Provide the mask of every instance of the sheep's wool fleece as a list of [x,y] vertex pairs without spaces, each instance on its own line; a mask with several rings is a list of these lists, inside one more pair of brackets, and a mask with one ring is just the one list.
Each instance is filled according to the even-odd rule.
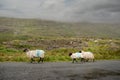
[[73,53],[71,56],[71,58],[83,58],[83,57],[82,53],[76,52],[77,53]]
[[39,57],[43,54],[44,54],[44,51],[42,50],[36,50],[36,56]]
[[27,51],[27,55],[31,58],[35,57],[39,57],[43,58],[44,57],[44,53],[46,53],[42,50],[33,50],[28,52]]
[[89,52],[83,52],[83,53],[84,58],[88,59],[86,58],[93,59],[94,59],[94,57],[93,53]]

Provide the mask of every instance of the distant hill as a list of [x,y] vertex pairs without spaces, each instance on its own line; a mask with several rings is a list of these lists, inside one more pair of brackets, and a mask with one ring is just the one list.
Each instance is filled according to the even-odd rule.
[[120,24],[108,24],[92,23],[63,23],[51,21],[40,20],[32,19],[23,19],[9,18],[5,18],[1,17],[0,20],[0,36],[2,40],[16,39],[14,38],[20,39],[37,38],[74,38],[85,37],[102,38],[120,38]]

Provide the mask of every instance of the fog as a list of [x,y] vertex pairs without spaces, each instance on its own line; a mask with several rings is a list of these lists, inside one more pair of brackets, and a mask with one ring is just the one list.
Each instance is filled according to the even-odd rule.
[[120,21],[120,0],[0,0],[0,17],[6,17],[23,18],[34,18],[39,19],[52,20],[56,21],[71,22],[115,22],[119,23]]

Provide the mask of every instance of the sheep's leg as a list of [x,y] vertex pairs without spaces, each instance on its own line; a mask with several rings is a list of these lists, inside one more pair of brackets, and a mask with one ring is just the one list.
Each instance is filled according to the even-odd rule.
[[86,62],[89,62],[89,59],[86,59]]
[[73,58],[72,63],[74,63],[74,59]]
[[81,58],[81,62],[85,62],[84,58]]
[[78,62],[76,58],[75,60],[77,62]]
[[39,62],[38,60],[38,63],[42,60],[40,56]]
[[44,59],[43,57],[42,60],[42,64],[44,60]]
[[32,57],[31,60],[31,64],[34,60],[35,61]]
[[78,61],[74,58],[72,62],[73,64],[75,60],[76,62]]
[[93,62],[95,62],[95,59],[93,59]]

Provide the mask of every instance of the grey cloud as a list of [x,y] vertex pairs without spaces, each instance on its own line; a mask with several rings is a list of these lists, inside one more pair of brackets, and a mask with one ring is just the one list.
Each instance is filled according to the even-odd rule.
[[45,19],[50,20],[64,21],[77,22],[85,21],[90,22],[120,22],[120,16],[119,18],[120,12],[120,0],[0,0],[0,16],[14,17],[31,18]]

